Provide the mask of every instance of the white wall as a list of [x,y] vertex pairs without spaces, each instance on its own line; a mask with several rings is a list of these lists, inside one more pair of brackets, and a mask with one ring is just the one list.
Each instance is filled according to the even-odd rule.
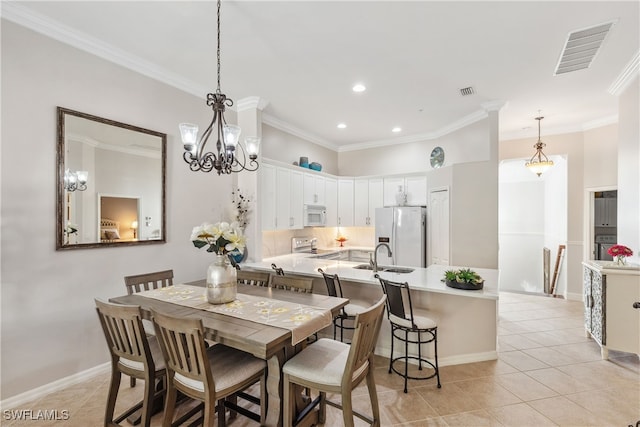
[[262,124],[262,136],[263,140],[262,155],[265,158],[276,160],[289,164],[299,161],[299,157],[308,157],[309,162],[316,162],[322,164],[322,172],[335,175],[338,175],[338,154],[337,152],[313,143],[270,126]]
[[[183,160],[177,124],[186,121],[205,124],[210,120],[210,111],[200,99],[3,20],[1,29],[2,43],[1,215],[2,223],[0,228],[2,263],[0,268],[1,298],[1,397],[5,399],[108,362],[108,353],[94,308],[94,297],[106,298],[125,293],[123,275],[173,268],[177,282],[200,279],[211,261],[210,254],[195,249],[189,239],[192,227],[206,220],[213,221],[220,219],[226,200],[230,200],[231,181],[229,177],[190,172]],[[168,134],[167,173],[167,244],[134,247],[55,251],[56,105],[159,131]],[[234,114],[228,114],[227,121],[234,122]]]
[[347,151],[339,153],[339,175],[354,176],[405,174],[432,171],[430,164],[430,152],[437,146],[443,147],[445,154],[444,167],[459,163],[478,161],[489,159],[489,133],[491,121],[488,117],[468,126],[432,140],[393,145],[354,151]]

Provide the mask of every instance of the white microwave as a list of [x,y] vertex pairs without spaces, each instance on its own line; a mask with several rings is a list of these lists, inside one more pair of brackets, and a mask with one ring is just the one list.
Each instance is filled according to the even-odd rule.
[[326,225],[326,206],[305,204],[304,207],[304,227],[321,227]]

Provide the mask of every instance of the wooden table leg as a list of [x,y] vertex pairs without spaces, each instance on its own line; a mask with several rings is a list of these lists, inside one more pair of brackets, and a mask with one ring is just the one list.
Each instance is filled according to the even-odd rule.
[[282,393],[283,393],[281,376],[282,372],[282,367],[285,361],[285,356],[284,352],[280,352],[267,360],[267,367],[268,371],[267,376],[267,409],[266,426],[282,426],[283,419],[282,415],[283,407]]

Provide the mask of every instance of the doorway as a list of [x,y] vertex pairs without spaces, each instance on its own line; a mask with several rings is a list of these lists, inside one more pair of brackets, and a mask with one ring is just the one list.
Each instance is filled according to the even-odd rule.
[[588,248],[588,254],[584,259],[597,260],[613,260],[612,256],[607,253],[608,248],[617,243],[617,189],[614,187],[605,187],[601,188],[588,189],[586,199],[589,204],[589,228],[587,241],[590,242]]

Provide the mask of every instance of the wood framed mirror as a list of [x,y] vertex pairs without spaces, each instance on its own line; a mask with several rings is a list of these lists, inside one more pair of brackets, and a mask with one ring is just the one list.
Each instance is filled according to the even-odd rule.
[[166,243],[166,134],[64,108],[57,107],[57,211],[56,250],[154,244]]

